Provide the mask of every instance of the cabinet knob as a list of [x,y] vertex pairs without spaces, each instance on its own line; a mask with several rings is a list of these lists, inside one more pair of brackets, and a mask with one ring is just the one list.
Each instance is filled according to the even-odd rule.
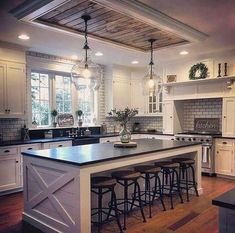
[[16,161],[16,163],[19,163],[19,161]]
[[223,117],[226,118],[226,116]]

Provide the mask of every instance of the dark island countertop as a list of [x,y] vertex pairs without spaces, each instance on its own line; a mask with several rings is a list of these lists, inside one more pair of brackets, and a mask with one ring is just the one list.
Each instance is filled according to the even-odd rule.
[[212,200],[212,204],[217,206],[230,209],[235,210],[235,188],[227,192]]
[[60,137],[56,138],[40,139],[24,140],[16,140],[8,141],[4,141],[0,143],[0,147],[7,146],[22,145],[26,144],[43,143],[57,142],[66,141],[71,141],[72,139],[73,138],[63,137]]
[[158,152],[191,146],[202,144],[200,143],[186,142],[167,140],[136,139],[138,140],[132,140],[137,142],[137,148],[115,148],[112,143],[95,144],[79,146],[59,148],[52,149],[46,150],[29,151],[21,153],[25,156],[31,156],[46,159],[53,160],[65,163],[69,163],[81,166],[85,165],[98,163],[106,161],[119,159],[121,158],[134,156],[149,153]]

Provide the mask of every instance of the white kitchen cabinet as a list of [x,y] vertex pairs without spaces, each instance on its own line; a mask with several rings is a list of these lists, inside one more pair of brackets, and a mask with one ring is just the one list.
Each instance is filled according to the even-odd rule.
[[163,133],[166,134],[175,134],[181,132],[182,132],[182,127],[184,118],[183,113],[183,109],[182,102],[172,101],[165,101],[163,104]]
[[0,102],[0,117],[9,118],[14,118],[23,117],[25,113],[25,107],[26,105],[25,100],[26,86],[26,82],[25,65],[20,63],[12,62],[1,61],[0,64],[0,93],[1,97]]
[[120,137],[119,136],[115,136],[113,137],[108,137],[100,138],[100,143],[104,143],[113,142],[120,141]]
[[123,109],[127,107],[131,108],[131,85],[129,80],[116,79],[114,80],[113,81],[113,108],[119,109]]
[[222,128],[222,132],[223,136],[235,136],[235,98],[233,97],[231,98],[223,98],[223,111]]
[[173,124],[173,106],[174,108],[173,103],[174,105],[173,101],[166,101],[163,105],[163,132],[167,134],[172,134],[174,133]]
[[7,191],[14,189],[20,188],[22,183],[21,169],[20,165],[21,161],[21,157],[18,153],[17,147],[1,147],[0,152],[0,192]]
[[216,139],[215,150],[215,169],[217,174],[224,175],[228,175],[232,176],[235,175],[234,169],[235,164],[234,151],[234,140],[230,139]]
[[72,141],[62,141],[60,142],[54,142],[42,143],[42,149],[50,149],[64,147],[68,147],[72,146]]
[[7,107],[5,105],[5,89],[6,73],[6,64],[3,64],[1,61],[0,66],[0,116],[5,115],[6,113],[5,111]]
[[134,108],[138,109],[138,115],[143,115],[147,114],[147,105],[146,96],[144,96],[143,91],[143,89],[142,82],[135,80],[134,79],[131,83],[131,107]]

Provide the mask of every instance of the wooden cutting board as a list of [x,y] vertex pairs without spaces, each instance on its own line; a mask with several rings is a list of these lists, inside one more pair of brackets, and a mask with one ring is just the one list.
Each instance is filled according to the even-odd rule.
[[114,147],[125,148],[130,148],[137,147],[137,143],[133,141],[132,141],[128,143],[116,142],[114,143]]

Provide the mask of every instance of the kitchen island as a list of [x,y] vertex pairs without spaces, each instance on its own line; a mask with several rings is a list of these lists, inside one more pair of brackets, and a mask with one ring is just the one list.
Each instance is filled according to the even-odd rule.
[[195,159],[195,166],[196,178],[199,194],[202,193],[201,182],[201,144],[199,143],[173,141],[169,140],[137,139],[137,148],[114,148],[113,143],[108,143],[69,147],[35,151],[28,151],[23,153],[24,181],[24,205],[23,220],[31,224],[45,232],[84,233],[91,233],[91,202],[90,179],[91,175],[103,172],[107,174],[112,171],[143,163],[152,163],[158,160],[187,155],[187,156]]

